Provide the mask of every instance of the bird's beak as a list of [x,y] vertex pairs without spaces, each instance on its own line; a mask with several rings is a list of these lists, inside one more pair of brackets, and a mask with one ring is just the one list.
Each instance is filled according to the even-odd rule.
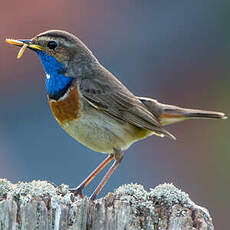
[[19,52],[17,56],[18,59],[22,56],[26,48],[34,49],[35,50],[39,50],[43,51],[44,49],[44,48],[38,45],[33,44],[32,45],[31,40],[18,40],[10,39],[6,39],[6,42],[10,44],[16,45],[17,46],[22,47]]

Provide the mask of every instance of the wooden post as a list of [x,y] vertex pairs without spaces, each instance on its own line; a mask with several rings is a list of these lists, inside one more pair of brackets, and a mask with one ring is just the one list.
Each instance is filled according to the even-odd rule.
[[90,201],[88,197],[82,198],[73,198],[68,191],[68,186],[64,185],[57,187],[46,181],[33,181],[29,183],[20,182],[15,185],[4,179],[0,179],[0,230],[84,230],[137,230],[141,229],[146,230],[210,230],[214,229],[211,218],[207,210],[197,205],[190,200],[188,195],[181,191],[171,184],[163,184],[156,187],[148,192],[144,190],[143,186],[135,184],[123,185],[114,191],[99,199],[94,202]]

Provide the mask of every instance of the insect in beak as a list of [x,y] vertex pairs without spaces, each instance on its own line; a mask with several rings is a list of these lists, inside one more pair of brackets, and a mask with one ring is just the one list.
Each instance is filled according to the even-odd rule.
[[18,40],[10,39],[6,39],[6,41],[7,43],[15,45],[21,47],[17,56],[18,59],[21,58],[26,48],[30,48],[36,50],[44,50],[41,46],[33,44],[30,43],[30,40]]

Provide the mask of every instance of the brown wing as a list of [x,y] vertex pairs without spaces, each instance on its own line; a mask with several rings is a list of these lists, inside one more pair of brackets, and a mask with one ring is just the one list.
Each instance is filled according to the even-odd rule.
[[128,122],[138,127],[150,130],[160,135],[168,136],[174,138],[170,133],[163,129],[155,116],[150,112],[148,110],[142,102],[135,96],[119,81],[110,73],[106,71],[102,73],[97,75],[96,77],[81,79],[79,87],[80,91],[83,96],[90,104],[96,108],[101,110],[111,116],[124,122]]

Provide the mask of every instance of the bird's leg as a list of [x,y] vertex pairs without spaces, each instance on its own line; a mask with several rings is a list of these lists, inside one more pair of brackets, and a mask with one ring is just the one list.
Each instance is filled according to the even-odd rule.
[[121,162],[123,158],[123,154],[124,155],[122,151],[120,150],[118,150],[114,149],[114,158],[115,160],[113,164],[109,169],[106,174],[103,178],[98,186],[91,196],[90,199],[95,201],[96,197],[102,189],[109,179],[113,173],[119,165]]
[[96,169],[83,181],[78,187],[69,189],[70,192],[74,193],[75,196],[78,195],[82,198],[83,198],[82,190],[88,185],[101,170],[108,164],[109,164],[114,157],[114,154],[110,154],[104,161],[100,163]]

